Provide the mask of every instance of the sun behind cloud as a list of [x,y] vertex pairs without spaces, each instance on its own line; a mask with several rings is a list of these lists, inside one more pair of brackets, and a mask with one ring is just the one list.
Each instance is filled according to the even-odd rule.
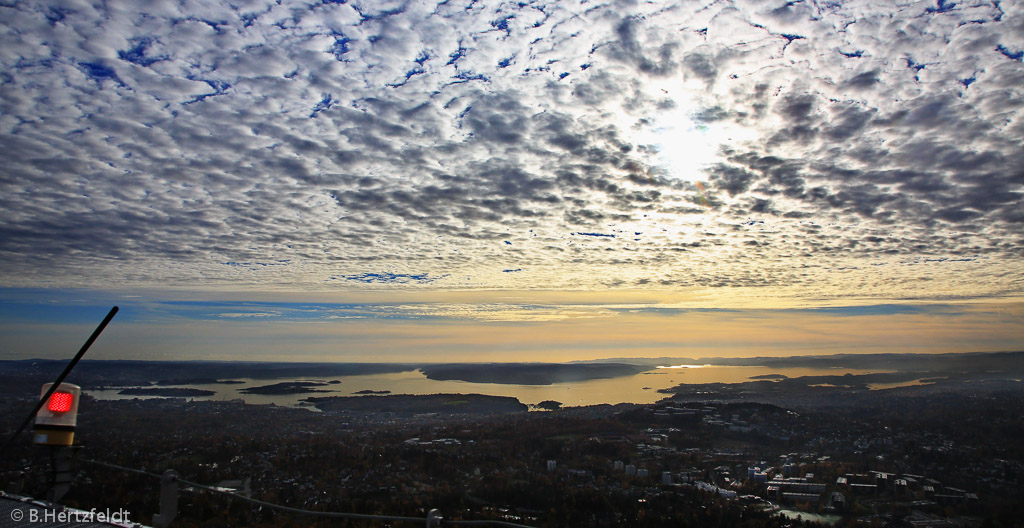
[[[638,291],[692,308],[777,308],[947,302],[1007,302],[1021,299],[1024,139],[1021,4],[1012,2],[896,3],[871,1],[767,3],[758,1],[612,4],[472,2],[253,2],[149,3],[132,10],[105,3],[77,3],[73,8],[30,0],[0,7],[0,287],[21,291],[146,291],[161,299],[185,290],[204,300],[262,300],[282,292],[340,301],[352,296],[396,293],[412,304],[463,292],[480,295],[481,310],[455,303],[432,314],[443,321],[467,311],[482,320],[548,320],[576,312],[566,307],[521,310],[505,298],[538,292],[601,293],[614,305]],[[274,322],[273,311],[226,306],[217,322]]]

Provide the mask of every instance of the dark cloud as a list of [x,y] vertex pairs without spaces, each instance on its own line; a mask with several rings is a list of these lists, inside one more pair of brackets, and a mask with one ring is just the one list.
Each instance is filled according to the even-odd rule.
[[850,106],[841,110],[833,117],[827,130],[827,135],[831,140],[840,141],[846,140],[860,133],[867,125],[871,120],[874,113],[871,109],[864,109],[854,106]]
[[787,96],[781,99],[780,103],[777,105],[779,114],[790,122],[803,123],[811,121],[816,107],[816,96],[809,94]]
[[444,277],[432,277],[428,274],[412,274],[383,272],[385,273],[366,273],[341,277],[338,278],[350,281],[369,283],[389,283],[393,284],[420,283],[430,283]]
[[702,53],[692,53],[685,58],[684,63],[688,72],[701,79],[707,81],[714,80],[718,74],[718,70],[715,65],[712,58]]
[[[1024,71],[1020,66],[1021,13],[1015,6],[967,5],[923,11],[863,3],[815,10],[808,3],[653,6],[532,5],[368,7],[338,2],[296,7],[258,1],[242,9],[215,2],[197,10],[151,3],[114,21],[98,4],[58,9],[37,1],[5,7],[0,45],[0,254],[5,285],[236,285],[448,287],[500,287],[529,274],[529,287],[580,288],[636,284],[688,287],[814,285],[839,270],[854,275],[878,258],[974,258],[951,265],[971,267],[987,291],[1004,291],[1021,252],[1024,133]],[[859,292],[864,276],[839,288]],[[686,275],[697,264],[716,269]],[[876,288],[892,292],[895,279]]]
[[756,175],[749,171],[742,168],[730,165],[720,164],[709,169],[707,172],[710,178],[715,184],[716,187],[725,191],[731,196],[736,196],[748,190],[756,180]]
[[629,17],[616,24],[614,29],[617,40],[610,48],[609,54],[616,59],[629,63],[644,73],[663,77],[675,73],[678,67],[675,57],[678,44],[670,40],[656,44],[644,41],[648,37],[663,38],[664,35],[656,34],[652,35],[645,31],[645,26],[640,17]]

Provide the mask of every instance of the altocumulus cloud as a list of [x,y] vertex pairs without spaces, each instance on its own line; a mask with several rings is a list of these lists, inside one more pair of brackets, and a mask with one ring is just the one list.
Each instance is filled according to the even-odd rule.
[[[549,288],[766,286],[788,288],[826,284],[837,294],[916,296],[999,295],[1019,290],[1024,177],[1023,6],[1014,2],[720,2],[712,4],[445,1],[441,2],[250,2],[13,2],[0,6],[0,262],[5,287],[180,285],[251,287]],[[713,149],[685,168],[664,159],[703,141]],[[690,135],[658,134],[674,126]]]

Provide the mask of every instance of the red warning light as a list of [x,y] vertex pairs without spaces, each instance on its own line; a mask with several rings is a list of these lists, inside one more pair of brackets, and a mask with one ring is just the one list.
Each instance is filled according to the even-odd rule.
[[74,397],[73,393],[63,392],[54,392],[50,399],[47,409],[52,412],[62,413],[70,411],[72,408]]

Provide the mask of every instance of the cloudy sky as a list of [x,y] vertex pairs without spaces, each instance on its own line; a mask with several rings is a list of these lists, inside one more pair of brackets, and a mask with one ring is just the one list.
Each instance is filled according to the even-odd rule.
[[0,353],[12,358],[69,356],[113,303],[123,308],[99,357],[368,359],[567,359],[621,355],[734,355],[847,352],[1013,350],[1024,344],[1024,10],[1020,1],[712,1],[706,2],[498,1],[25,1],[0,1],[0,328],[7,337]]

